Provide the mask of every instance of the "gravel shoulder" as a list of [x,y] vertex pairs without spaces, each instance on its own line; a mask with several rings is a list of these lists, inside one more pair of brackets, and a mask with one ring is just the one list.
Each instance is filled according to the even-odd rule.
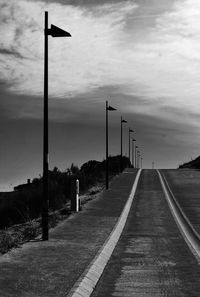
[[64,297],[87,266],[94,257],[111,232],[119,217],[127,200],[135,178],[137,170],[124,172],[124,173],[114,178],[110,185],[110,189],[101,193],[96,199],[90,201],[83,206],[83,210],[76,214],[71,215],[68,219],[62,222],[56,227],[50,231],[50,239],[47,243],[40,240],[34,240],[21,246],[0,257],[0,263],[1,267],[0,274],[0,296],[7,297]]

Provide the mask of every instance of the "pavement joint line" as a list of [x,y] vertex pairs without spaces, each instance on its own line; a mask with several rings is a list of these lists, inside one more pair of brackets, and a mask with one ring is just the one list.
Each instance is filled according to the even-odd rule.
[[[104,244],[100,250],[74,285],[70,291],[66,296],[67,297],[78,297],[77,293],[77,289],[80,292],[81,287],[89,286],[87,290],[89,294],[81,297],[90,297],[107,264],[119,239],[126,223],[135,194],[142,169],[139,169],[138,171],[135,179],[130,193],[128,199],[118,220],[116,224]],[[101,268],[101,272],[99,273],[99,277],[94,283],[94,288],[93,286],[93,282],[91,285],[91,281],[88,277],[88,273],[89,275],[92,270],[95,270],[95,266]],[[110,247],[110,251],[106,252],[105,251],[107,247]],[[88,284],[88,279],[90,282],[90,284]]]
[[102,254],[99,259],[100,263],[99,261],[99,264],[102,265],[102,263],[107,263],[108,257],[104,257]]
[[109,252],[107,250],[107,253],[104,249],[101,254],[101,256],[103,259],[107,259]]
[[96,284],[96,280],[92,280],[90,277],[89,279],[88,272],[83,281],[83,282],[87,283],[90,287],[94,288]]
[[113,251],[110,251],[110,253],[106,252],[108,253],[103,252],[101,255],[101,258],[105,261],[107,261],[108,257],[109,259],[109,254]]
[[75,292],[74,297],[86,297],[81,294],[77,292]]
[[[100,266],[101,267],[103,261],[104,263],[105,259],[101,256],[103,255],[99,256],[99,259],[98,257],[97,263],[94,263]],[[93,265],[95,264],[91,265],[91,267],[95,266]]]
[[95,274],[100,275],[102,272],[102,268],[97,267],[99,268],[93,267],[91,269],[92,274],[93,273],[97,273]]
[[88,286],[87,287],[87,291],[89,292],[90,295],[92,293],[96,284],[96,283],[94,280],[93,282],[89,279],[88,278],[82,283],[81,282],[80,289],[82,286],[82,284]]
[[107,246],[104,250],[104,253],[108,254],[109,253],[112,251],[113,247],[113,245],[108,247]]
[[97,272],[97,268],[95,271],[93,268],[89,271],[92,271],[90,272],[99,277],[100,274],[101,276],[102,270],[99,269]]
[[88,292],[85,288],[81,287],[82,288],[77,288],[76,292],[80,294],[81,296],[86,297],[87,297],[88,293]]
[[76,291],[77,293],[77,289],[81,289],[82,288],[88,292],[88,294],[91,294],[93,290],[93,288],[92,287],[88,285],[88,283],[81,281],[83,282],[78,283],[73,289],[74,294]]
[[164,178],[163,177],[159,171],[160,170],[157,170],[163,190],[170,209],[176,223],[185,241],[190,249],[192,253],[195,257],[199,265],[200,263],[200,245],[199,234],[195,231],[194,233],[194,229],[193,227],[188,219],[186,219],[185,215],[180,206],[177,202],[175,197],[172,192],[168,184],[166,179]]
[[99,275],[96,275],[91,272],[88,272],[87,277],[94,282],[95,280],[95,282],[98,281],[99,277]]
[[91,267],[91,271],[95,271],[100,274],[102,273],[103,269],[101,265],[98,265],[96,264]]

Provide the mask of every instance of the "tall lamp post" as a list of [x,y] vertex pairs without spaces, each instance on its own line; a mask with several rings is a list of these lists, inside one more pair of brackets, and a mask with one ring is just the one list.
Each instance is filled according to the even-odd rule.
[[138,151],[137,154],[137,168],[140,168],[140,161],[139,163],[140,159],[140,151]]
[[135,132],[133,130],[129,128],[129,132],[128,139],[129,137],[128,142],[129,140],[128,146],[129,144],[128,152],[129,154],[128,154],[130,162],[131,162],[130,156],[130,136],[131,132]]
[[135,147],[134,143],[136,140],[137,139],[132,139],[132,164],[134,168],[136,168],[134,160],[135,159],[134,155],[135,157],[135,150],[134,145]]
[[50,30],[48,27],[48,13],[49,12],[45,11],[45,18],[44,41],[44,112],[43,135],[43,192],[42,215],[42,239],[44,240],[48,240],[49,235],[48,228],[48,206],[49,202],[48,195],[48,165],[49,161],[48,148],[48,36],[50,35],[53,37],[71,37],[71,34],[53,25],[52,24]]
[[109,171],[108,156],[108,111],[116,111],[116,109],[109,105],[108,107],[108,101],[106,101],[106,189],[108,189],[109,185]]
[[122,165],[123,151],[123,126],[122,128],[123,123],[127,123],[127,121],[123,119],[122,120],[122,115],[121,118],[121,146],[120,161],[120,170],[122,173]]
[[135,146],[135,168],[137,168],[137,152],[138,146]]
[[143,158],[141,156],[141,168],[142,170],[143,162]]

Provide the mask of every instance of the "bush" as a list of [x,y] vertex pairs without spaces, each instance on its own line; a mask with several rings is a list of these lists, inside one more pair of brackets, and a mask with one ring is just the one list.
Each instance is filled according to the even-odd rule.
[[39,222],[31,221],[29,222],[24,227],[24,228],[22,232],[23,242],[24,240],[26,241],[30,240],[34,238],[39,235],[40,228],[40,224]]
[[16,235],[14,238],[7,230],[0,230],[0,253],[4,254],[5,253],[11,249],[11,248],[16,247],[18,246],[21,240],[21,237]]
[[[100,161],[90,160],[82,165],[80,169],[72,163],[70,168],[69,168],[64,172],[59,171],[57,167],[48,172],[49,182],[49,208],[52,210],[60,209],[70,198],[71,185],[72,179],[79,179],[80,193],[84,193],[89,187],[93,186],[99,182],[102,182],[105,178],[106,163],[105,160],[101,162]],[[8,197],[7,201],[9,201],[9,206],[4,206],[0,211],[0,228],[4,228],[16,224],[23,223],[41,216],[42,209],[43,189],[43,182],[42,177],[38,178],[34,178],[31,184],[29,183],[15,187],[15,191]],[[109,175],[112,176],[120,172],[120,155],[116,156],[109,156]],[[122,157],[122,169],[130,166],[130,160],[126,157]]]

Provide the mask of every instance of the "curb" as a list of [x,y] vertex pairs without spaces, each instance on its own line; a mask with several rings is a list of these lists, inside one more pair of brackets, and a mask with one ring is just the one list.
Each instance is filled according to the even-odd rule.
[[157,170],[164,193],[170,209],[176,223],[184,239],[192,253],[195,257],[198,263],[199,265],[200,263],[200,237],[182,210],[180,206],[172,192],[164,175],[161,174],[159,170]]
[[92,293],[104,270],[109,260],[118,241],[121,235],[125,225],[135,194],[137,186],[141,172],[141,168],[137,174],[130,194],[125,206],[115,226],[110,235],[106,241],[103,246],[97,254],[94,259],[89,265],[74,285],[70,291],[65,297],[89,297]]

